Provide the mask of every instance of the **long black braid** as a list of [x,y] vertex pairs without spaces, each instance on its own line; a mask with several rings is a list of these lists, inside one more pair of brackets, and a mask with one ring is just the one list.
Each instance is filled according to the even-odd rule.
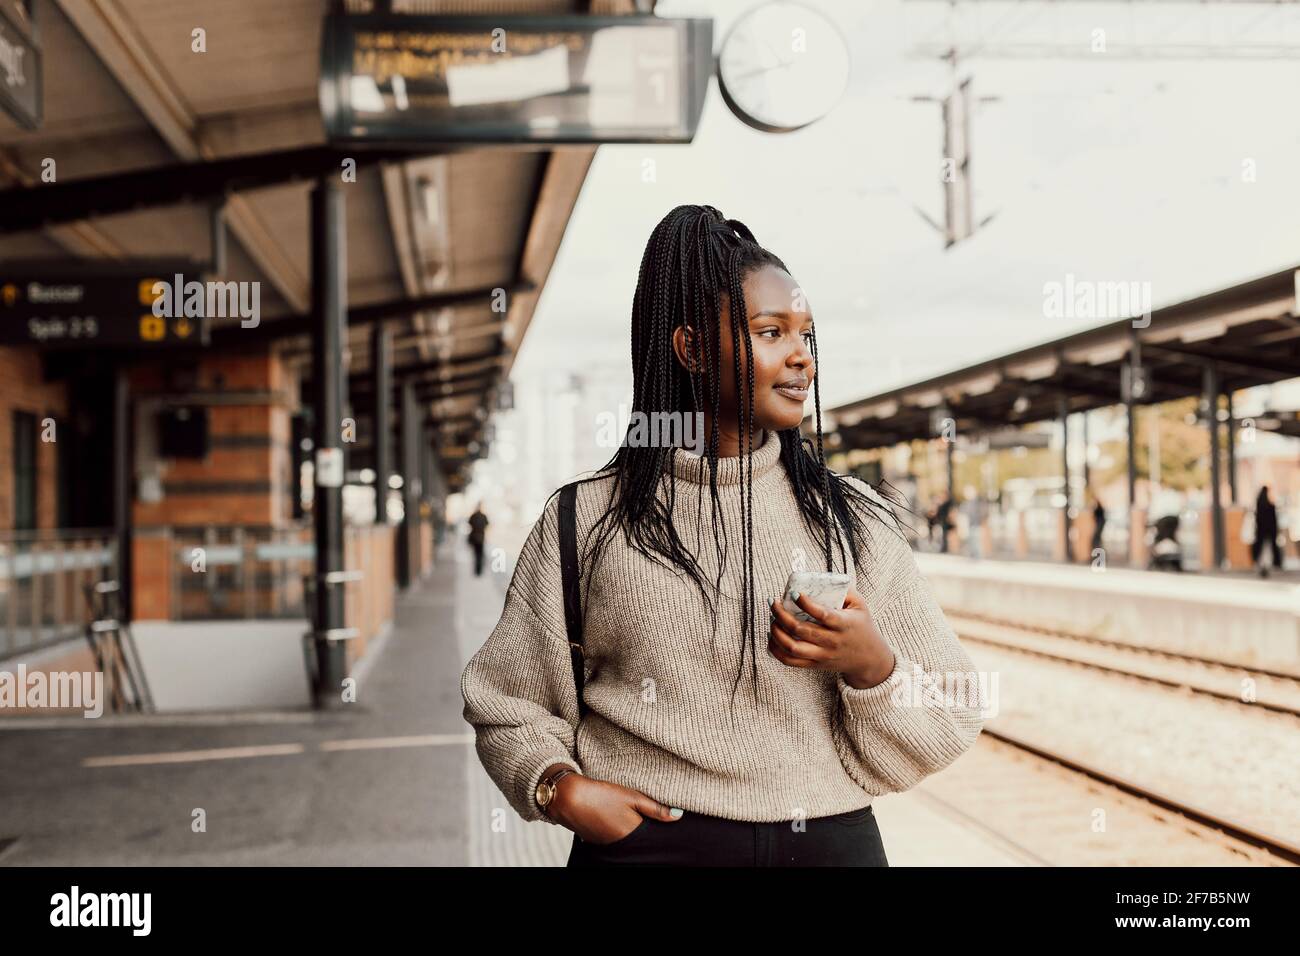
[[[700,551],[702,527],[696,524],[694,550],[686,548],[673,521],[678,482],[671,463],[677,450],[652,441],[648,447],[625,442],[592,480],[614,476],[609,509],[587,533],[584,566],[593,567],[613,535],[621,530],[625,541],[648,559],[688,574],[709,607],[716,641],[717,609],[714,597],[720,590],[730,539],[722,520],[717,487],[720,407],[720,295],[727,293],[735,380],[739,389],[737,415],[741,443],[742,599],[741,669],[733,686],[732,704],[749,647],[754,692],[757,698],[757,638],[754,627],[753,518],[752,472],[754,400],[753,356],[743,286],[746,276],[769,265],[790,272],[782,260],[758,244],[749,228],[708,205],[678,205],[653,230],[642,258],[632,309],[633,411],[654,422],[654,413],[692,414],[708,409],[710,422],[703,458],[707,462],[712,536],[720,564],[711,590],[695,557]],[[798,427],[779,431],[780,455],[809,533],[822,540],[826,569],[835,569],[833,540],[838,547],[840,570],[851,573],[850,562],[857,565],[866,516],[898,525],[889,511],[825,467],[818,376],[814,376],[815,442],[803,437]],[[678,361],[673,349],[673,333],[681,325],[689,330],[689,368]],[[698,504],[703,504],[704,483],[696,483]],[[812,336],[812,356],[817,357],[815,331]]]

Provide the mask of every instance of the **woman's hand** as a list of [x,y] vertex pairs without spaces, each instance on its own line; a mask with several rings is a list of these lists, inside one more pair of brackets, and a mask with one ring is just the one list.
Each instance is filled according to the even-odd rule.
[[581,774],[567,774],[557,783],[555,796],[549,808],[549,818],[573,831],[585,841],[597,844],[609,844],[631,834],[646,816],[664,822],[674,822],[681,817],[672,815],[670,808],[635,790],[617,784],[596,780]]
[[799,621],[776,600],[772,605],[773,614],[769,650],[777,659],[788,666],[840,671],[849,685],[861,689],[874,686],[884,681],[894,669],[896,656],[877,628],[865,602],[854,587],[850,586],[842,609],[825,608],[801,594],[795,602],[814,619],[810,622]]

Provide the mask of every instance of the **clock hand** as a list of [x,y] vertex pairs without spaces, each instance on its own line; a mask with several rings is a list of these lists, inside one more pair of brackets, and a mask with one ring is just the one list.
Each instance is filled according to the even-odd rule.
[[791,60],[783,60],[769,44],[766,38],[760,37],[760,41],[768,51],[778,62],[780,66],[785,66],[792,62]]
[[741,80],[750,77],[754,76],[774,70],[789,67],[794,61],[789,61],[775,66],[766,67],[742,73],[732,77],[733,81]]

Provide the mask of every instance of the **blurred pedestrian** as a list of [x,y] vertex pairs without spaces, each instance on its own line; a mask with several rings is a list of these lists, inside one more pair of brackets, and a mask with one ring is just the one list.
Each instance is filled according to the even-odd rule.
[[1170,570],[1179,572],[1183,571],[1181,551],[1181,546],[1178,540],[1180,521],[1178,514],[1167,514],[1160,517],[1150,526],[1147,540],[1149,552],[1148,570]]
[[483,514],[481,502],[476,504],[475,510],[468,518],[469,530],[467,539],[474,553],[475,576],[481,576],[485,544],[485,532],[490,520]]
[[1103,550],[1103,532],[1107,518],[1106,510],[1098,497],[1093,494],[1093,517],[1094,523],[1090,548],[1090,554],[1095,555],[1099,550]]
[[946,495],[936,508],[933,517],[933,527],[938,527],[940,534],[940,542],[939,549],[941,553],[948,553],[948,538],[952,525],[952,518],[953,500],[951,495]]
[[1283,565],[1283,557],[1278,538],[1278,520],[1276,508],[1270,498],[1268,486],[1264,484],[1258,494],[1255,507],[1255,528],[1254,539],[1251,545],[1252,562],[1256,565],[1260,577],[1268,577],[1269,570],[1262,560],[1262,552],[1266,545],[1271,549],[1271,565],[1280,571]]

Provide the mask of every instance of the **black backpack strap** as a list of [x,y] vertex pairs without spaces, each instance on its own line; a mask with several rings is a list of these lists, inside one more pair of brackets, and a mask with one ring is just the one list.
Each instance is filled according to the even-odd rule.
[[583,625],[579,583],[580,571],[577,544],[576,517],[576,484],[569,484],[562,487],[559,495],[558,512],[560,562],[567,635],[569,644],[580,720],[586,709],[583,700],[583,689],[585,681],[585,670],[582,646],[583,638]]

